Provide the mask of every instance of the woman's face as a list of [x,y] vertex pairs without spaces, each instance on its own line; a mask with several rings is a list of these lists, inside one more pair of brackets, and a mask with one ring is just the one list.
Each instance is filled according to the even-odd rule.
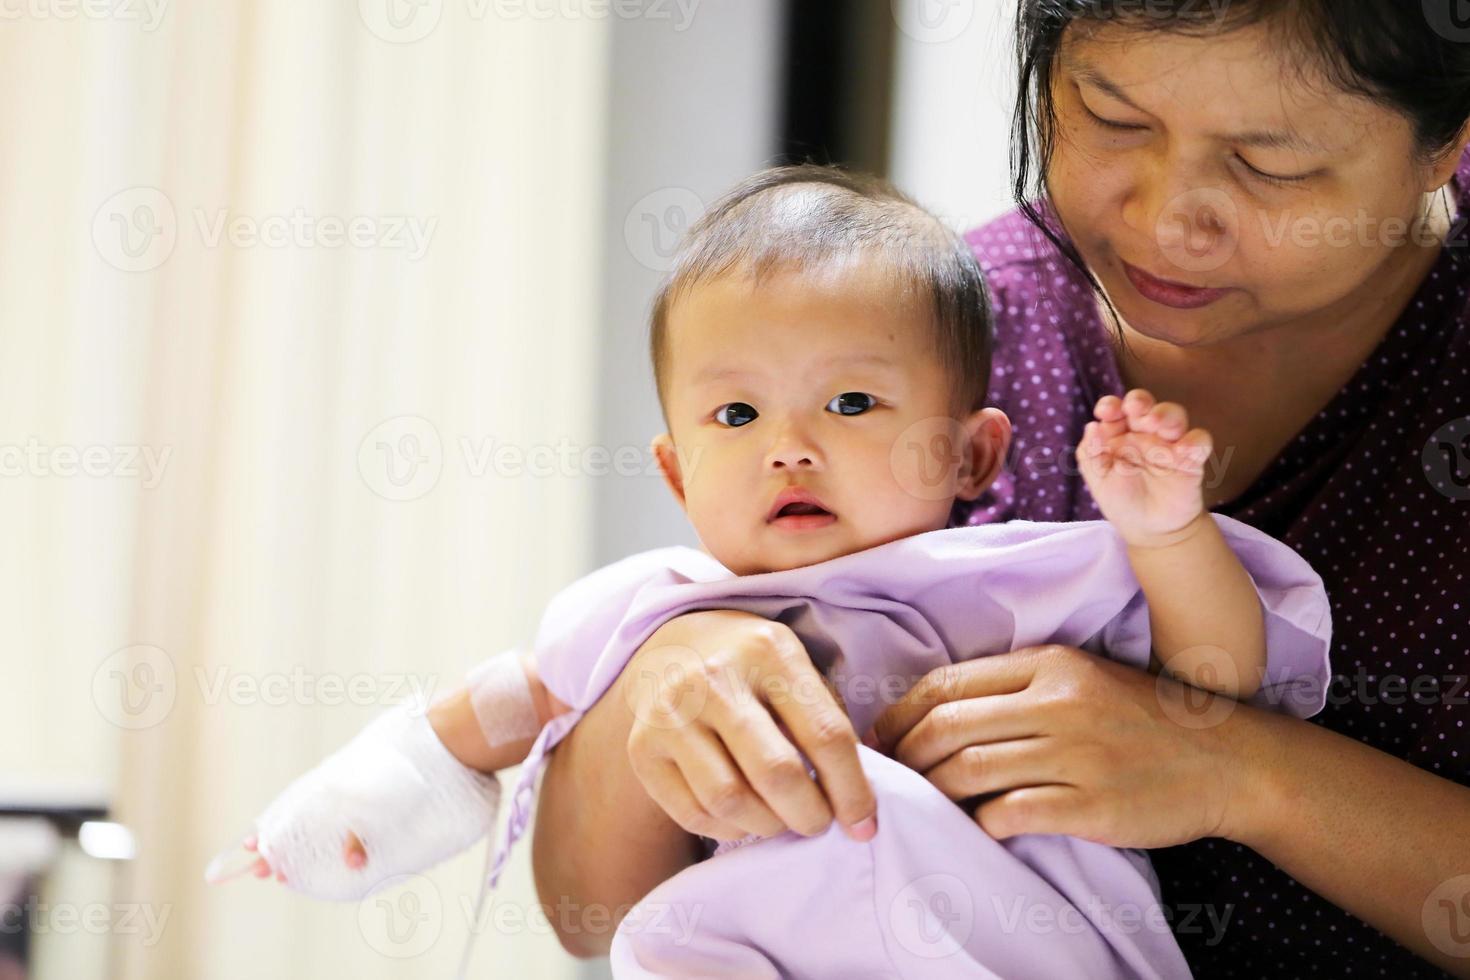
[[1408,118],[1308,73],[1260,25],[1210,37],[1192,37],[1109,25],[1077,24],[1067,31],[1052,79],[1057,129],[1048,185],[1053,204],[1082,256],[1129,327],[1147,337],[1182,346],[1205,345],[1294,322],[1349,322],[1372,296],[1383,297],[1425,251],[1400,244],[1435,240],[1429,220],[1431,194],[1450,179],[1458,154],[1431,165],[1419,159]]

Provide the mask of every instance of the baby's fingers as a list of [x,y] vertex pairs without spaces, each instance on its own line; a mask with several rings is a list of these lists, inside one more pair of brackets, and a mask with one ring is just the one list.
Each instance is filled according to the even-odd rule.
[[[264,857],[258,857],[251,869],[254,875],[260,878],[268,877],[272,871]],[[247,851],[258,852],[258,837],[252,834],[242,840],[241,845]]]
[[1213,439],[1207,430],[1197,427],[1185,434],[1175,445],[1182,459],[1188,462],[1188,469],[1202,471],[1213,450]]
[[1108,395],[1100,398],[1094,409],[1094,416],[1097,421],[1102,422],[1122,421],[1125,417],[1123,401],[1118,396]]
[[1189,427],[1188,413],[1180,404],[1170,402],[1156,404],[1144,421],[1152,428],[1146,429],[1166,440],[1176,440],[1185,434]]
[[355,834],[349,832],[343,851],[344,860],[348,867],[356,869],[365,865],[367,858],[364,847]]
[[[272,872],[269,864],[264,857],[259,857],[251,869],[256,877],[261,878],[269,877]],[[250,835],[241,842],[241,846],[250,851],[258,852],[258,839],[256,835]],[[282,883],[286,882],[284,872],[275,872],[276,880]]]
[[1134,429],[1138,428],[1139,421],[1149,414],[1155,406],[1156,400],[1150,392],[1144,389],[1131,389],[1124,397],[1122,403],[1123,411]]

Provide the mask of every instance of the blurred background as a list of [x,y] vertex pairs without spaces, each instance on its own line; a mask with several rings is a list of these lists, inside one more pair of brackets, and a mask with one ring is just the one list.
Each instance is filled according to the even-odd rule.
[[[644,346],[648,304],[680,233],[732,182],[769,163],[814,159],[881,173],[964,229],[1007,208],[1011,0],[0,0],[0,339],[0,978],[451,977],[472,919],[484,850],[474,849],[380,902],[322,904],[253,878],[206,888],[201,871],[284,786],[394,702],[451,686],[477,661],[532,637],[545,600],[582,573],[640,549],[696,541],[656,472],[647,442],[661,427]],[[471,976],[606,977],[606,961],[578,962],[563,952],[536,902],[524,845],[483,918]]]

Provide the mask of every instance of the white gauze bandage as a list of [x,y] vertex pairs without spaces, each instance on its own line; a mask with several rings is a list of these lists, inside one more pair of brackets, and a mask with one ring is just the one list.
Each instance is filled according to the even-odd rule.
[[469,672],[466,677],[472,707],[486,744],[492,747],[536,737],[541,731],[533,695],[519,651],[512,649],[487,659]]
[[[467,768],[452,755],[435,734],[420,702],[409,702],[384,712],[339,750],[289,785],[256,821],[259,852],[274,870],[284,872],[288,887],[318,899],[358,900],[395,875],[421,872],[465,850],[493,830],[501,791],[495,776]],[[361,840],[368,859],[361,868],[350,868],[345,861],[344,847],[350,831]]]

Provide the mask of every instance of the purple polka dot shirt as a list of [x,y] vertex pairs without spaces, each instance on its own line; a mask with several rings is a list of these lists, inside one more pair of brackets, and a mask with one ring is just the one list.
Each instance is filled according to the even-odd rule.
[[[1334,618],[1333,679],[1327,708],[1312,721],[1448,779],[1470,786],[1470,439],[1470,248],[1464,225],[1470,214],[1470,160],[1468,153],[1454,181],[1461,219],[1433,269],[1390,332],[1349,382],[1294,439],[1247,492],[1216,510],[1264,530],[1306,557],[1326,583]],[[1110,336],[1084,278],[1016,211],[967,235],[986,272],[996,304],[996,347],[990,399],[1014,421],[1017,443],[1006,472],[979,502],[957,504],[953,524],[973,524],[1012,519],[1055,521],[1098,519],[1100,514],[1070,458],[1098,397],[1124,393]],[[1442,973],[1368,925],[1313,893],[1253,851],[1225,840],[1208,839],[1151,852],[1186,955],[1198,977],[1440,977]],[[1178,929],[1188,910],[1210,908],[1228,918],[1222,933],[1200,917],[1194,930]]]

